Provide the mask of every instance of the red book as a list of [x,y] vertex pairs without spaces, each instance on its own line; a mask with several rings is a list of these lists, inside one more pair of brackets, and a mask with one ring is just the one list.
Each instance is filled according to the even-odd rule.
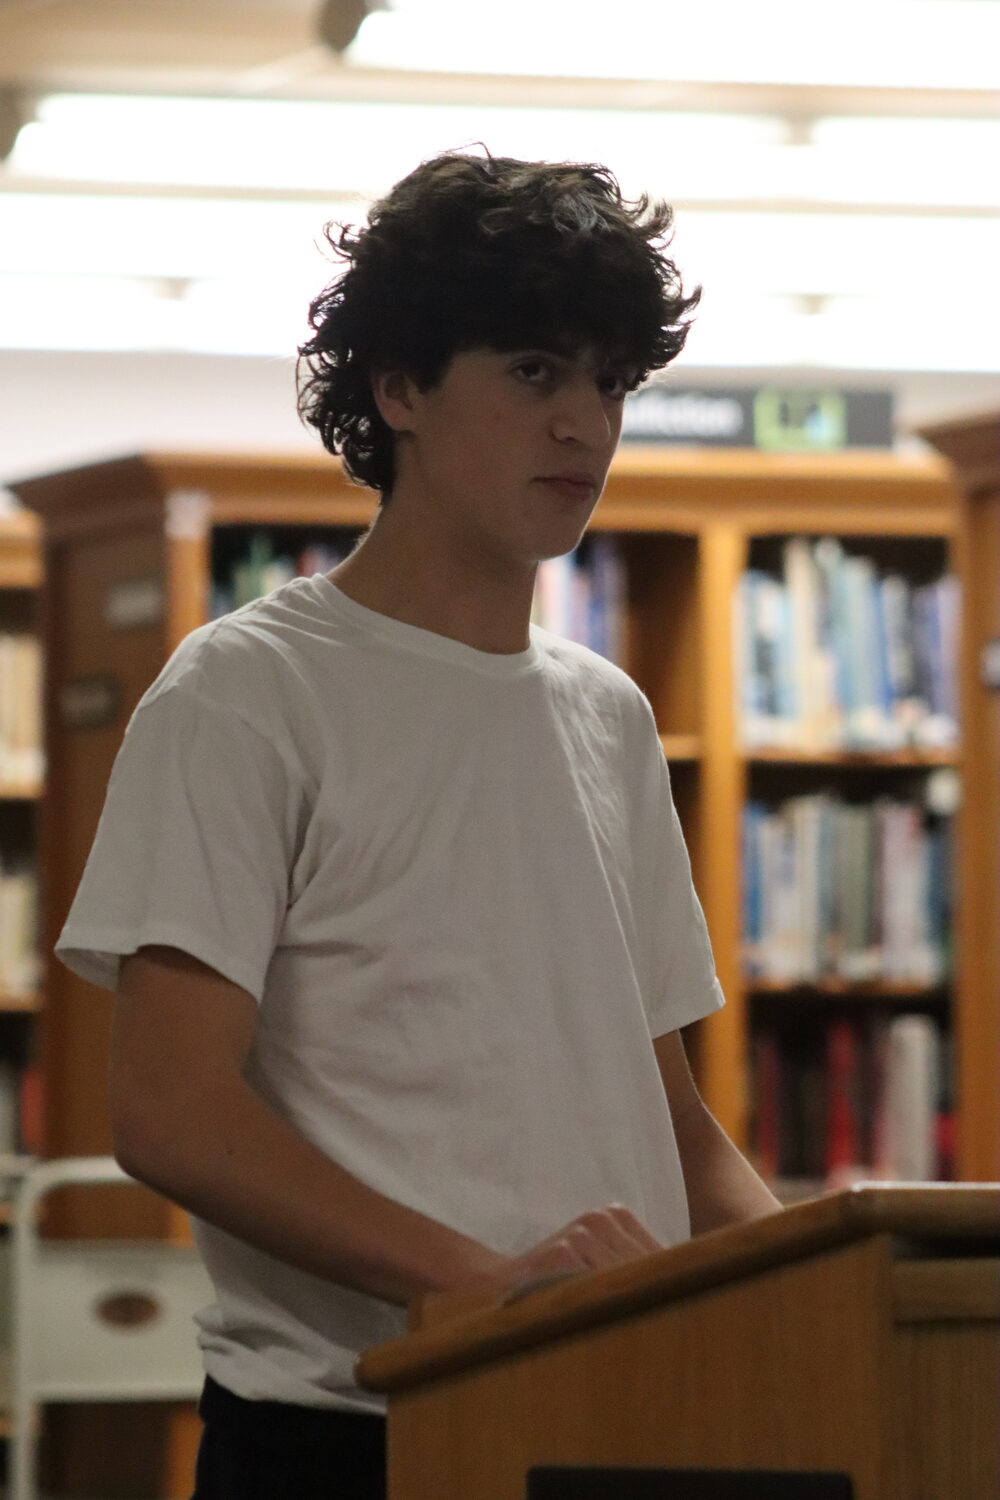
[[825,1153],[824,1165],[828,1180],[834,1182],[860,1175],[861,1143],[856,1097],[858,1077],[858,1041],[853,1024],[848,1020],[834,1020],[828,1026],[826,1051],[827,1067],[827,1099]]
[[38,1064],[32,1063],[25,1068],[21,1076],[19,1108],[20,1149],[26,1154],[36,1156],[44,1155],[44,1103],[42,1070]]
[[755,1115],[754,1146],[757,1170],[767,1180],[776,1180],[781,1170],[780,1149],[780,1072],[781,1066],[777,1036],[773,1032],[761,1031],[754,1037],[754,1109]]

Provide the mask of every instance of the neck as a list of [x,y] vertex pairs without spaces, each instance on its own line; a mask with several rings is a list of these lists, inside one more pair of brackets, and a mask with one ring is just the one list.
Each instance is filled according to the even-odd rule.
[[436,524],[433,513],[421,507],[419,515],[400,493],[380,512],[355,552],[328,575],[333,583],[356,602],[394,619],[459,641],[476,649],[495,654],[511,654],[526,650],[530,643],[529,626],[537,564],[512,564],[509,559],[487,556],[475,550],[467,540],[444,533]]

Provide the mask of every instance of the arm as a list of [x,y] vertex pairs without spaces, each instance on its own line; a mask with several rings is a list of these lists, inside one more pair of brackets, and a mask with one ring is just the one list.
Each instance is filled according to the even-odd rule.
[[687,1192],[693,1236],[730,1223],[778,1211],[783,1207],[719,1125],[702,1100],[693,1079],[679,1030],[661,1035],[653,1044],[670,1109]]
[[253,996],[208,966],[177,949],[150,946],[123,960],[112,1035],[110,1090],[115,1155],[126,1172],[203,1219],[293,1266],[400,1306],[429,1291],[501,1290],[548,1274],[609,1264],[646,1253],[658,1245],[627,1211],[614,1205],[584,1216],[519,1257],[508,1257],[375,1191],[318,1150],[248,1085],[243,1073],[258,1013]]

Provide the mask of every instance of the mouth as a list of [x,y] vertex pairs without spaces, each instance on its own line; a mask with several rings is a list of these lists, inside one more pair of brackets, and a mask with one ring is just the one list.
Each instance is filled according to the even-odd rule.
[[562,474],[539,476],[537,481],[554,490],[565,498],[578,501],[586,501],[592,499],[598,488],[595,480],[589,474],[578,472],[571,472]]

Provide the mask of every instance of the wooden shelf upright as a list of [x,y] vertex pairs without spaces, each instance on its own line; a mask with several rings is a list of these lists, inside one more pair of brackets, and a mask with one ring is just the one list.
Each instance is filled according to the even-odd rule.
[[963,1093],[958,1125],[963,1172],[969,1179],[1000,1180],[1000,836],[1000,411],[921,429],[921,435],[953,463],[962,489],[958,544],[965,595],[960,676],[964,744],[959,883],[961,897],[956,916],[958,963],[955,1025]]

